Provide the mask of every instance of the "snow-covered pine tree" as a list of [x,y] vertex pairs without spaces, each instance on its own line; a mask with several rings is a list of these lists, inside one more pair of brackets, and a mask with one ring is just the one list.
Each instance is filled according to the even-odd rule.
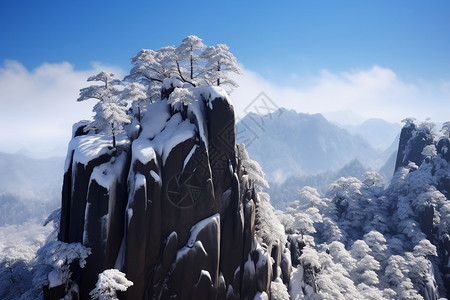
[[96,99],[100,101],[94,106],[93,111],[95,113],[93,122],[89,123],[84,129],[84,131],[95,130],[102,131],[113,138],[113,148],[116,148],[116,135],[123,132],[123,124],[132,122],[127,114],[126,102],[121,99],[120,94],[121,93],[115,86],[120,85],[122,81],[113,78],[115,74],[103,71],[98,74],[90,77],[89,77],[87,81],[99,81],[104,83],[104,85],[92,85],[80,90],[80,96],[76,101],[83,101],[89,99]]
[[122,81],[112,78],[116,75],[105,71],[101,71],[101,72],[88,78],[87,81],[90,82],[90,81],[101,82],[104,84],[102,85],[92,85],[88,87],[80,89],[80,96],[76,101],[82,101],[93,98],[98,100],[103,101],[107,100],[113,96],[117,96],[119,92],[115,87],[116,85],[120,85]]
[[131,62],[134,66],[131,70],[129,75],[126,76],[124,80],[127,81],[142,82],[147,84],[152,83],[161,87],[162,83],[165,78],[170,78],[177,75],[175,47],[171,46],[167,46],[159,49],[156,51],[149,49],[143,49],[135,56],[131,58]]
[[[192,81],[196,78],[202,73],[199,64],[199,52],[206,48],[206,45],[203,44],[202,39],[194,35],[190,35],[183,39],[182,43],[178,46],[176,50],[177,60],[177,68],[179,75],[183,81],[187,81],[186,78],[189,78],[189,81],[194,85],[195,85]],[[190,75],[183,75],[182,68],[187,69],[189,74]]]
[[149,91],[160,90],[164,79],[169,78],[175,78],[194,87],[200,84],[227,86],[231,90],[239,85],[229,77],[229,73],[241,74],[241,70],[237,64],[236,58],[228,51],[229,47],[224,44],[220,44],[214,47],[206,47],[200,38],[194,35],[190,35],[183,39],[182,43],[178,47],[170,46],[161,48],[157,50],[144,49],[131,59],[134,66],[131,70],[129,75],[125,77],[125,81],[136,82],[140,82],[149,86]]
[[134,284],[127,279],[125,274],[116,269],[107,269],[98,275],[98,280],[94,289],[89,293],[93,300],[97,299],[100,300],[118,300],[117,295],[117,291],[125,291]]
[[233,54],[228,51],[229,47],[224,44],[218,44],[216,47],[212,46],[208,47],[202,52],[201,57],[208,61],[205,66],[206,71],[205,80],[211,85],[217,84],[218,85],[226,85],[232,88],[238,87],[238,84],[227,75],[230,73],[242,74],[241,71]]
[[[125,100],[131,100],[132,102],[132,107],[131,107],[133,111],[137,116],[139,123],[141,120],[141,114],[143,110],[145,103],[145,101],[149,99],[145,91],[145,86],[142,84],[138,82],[133,82],[128,85],[127,85],[123,91],[122,95],[122,99]],[[137,112],[134,111],[137,110]]]
[[49,285],[50,288],[65,284],[65,291],[69,294],[71,289],[76,289],[76,284],[71,280],[72,272],[70,268],[70,264],[77,263],[81,269],[86,265],[86,259],[91,253],[91,249],[84,246],[80,243],[66,243],[59,241],[50,241],[37,251],[36,260],[43,269],[45,266],[50,267],[51,271],[48,273],[47,278],[39,278]]
[[443,136],[449,138],[450,136],[450,121],[449,121],[442,123],[441,133],[442,131]]
[[108,136],[112,136],[113,142],[113,148],[117,147],[116,146],[116,135],[123,132],[123,125],[131,122],[130,117],[127,113],[128,108],[116,98],[108,101],[101,101],[96,104],[93,109],[94,114],[94,121],[90,123],[86,126],[84,130],[88,131],[92,129],[101,131],[105,132]]

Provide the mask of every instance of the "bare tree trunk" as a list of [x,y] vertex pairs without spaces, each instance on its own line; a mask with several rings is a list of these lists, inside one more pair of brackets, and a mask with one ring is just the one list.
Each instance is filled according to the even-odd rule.
[[141,121],[141,112],[140,105],[138,105],[138,118],[139,124]]
[[112,130],[113,144],[113,148],[117,147],[116,146],[116,141],[115,137],[114,126],[112,122],[111,124]]
[[[220,72],[220,62],[218,62],[217,69],[218,72]],[[217,86],[220,86],[220,78],[218,78],[217,81]]]
[[191,66],[190,71],[190,77],[192,81],[193,79],[193,58],[191,54],[190,61],[190,68]]

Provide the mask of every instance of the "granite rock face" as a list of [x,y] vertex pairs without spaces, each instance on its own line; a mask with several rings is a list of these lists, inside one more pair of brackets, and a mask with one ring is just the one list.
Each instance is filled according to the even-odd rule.
[[426,157],[422,153],[425,146],[433,144],[433,138],[431,132],[426,128],[418,129],[416,123],[409,122],[402,128],[399,141],[399,145],[395,167],[395,171],[399,168],[408,166],[409,163],[412,162],[419,166],[423,161]]
[[[256,210],[259,200],[256,188],[241,165],[235,143],[234,112],[226,94],[220,89],[211,87],[194,89],[195,99],[188,103],[164,99],[150,105],[146,116],[136,128],[136,139],[118,138],[118,146],[113,150],[105,140],[98,140],[95,134],[85,134],[76,126],[67,157],[62,196],[62,212],[59,239],[65,242],[80,242],[93,250],[84,269],[73,269],[73,278],[78,283],[80,299],[90,299],[89,293],[95,286],[98,274],[107,269],[115,268],[121,270],[134,285],[119,295],[120,299],[252,299],[258,293],[270,295],[270,282],[278,277],[289,278],[290,268],[282,267],[284,275],[276,273],[284,258],[283,244],[267,245],[255,234]],[[164,90],[164,97],[169,98],[171,90]]]
[[[402,129],[400,138],[398,154],[395,169],[397,172],[401,167],[409,168],[410,172],[414,171],[421,172],[422,181],[426,182],[432,186],[431,191],[435,189],[444,195],[443,203],[448,203],[450,196],[450,138],[443,136],[437,138],[432,132],[429,126],[417,125],[413,123],[407,123]],[[437,248],[438,259],[436,260],[438,269],[437,271],[441,273],[443,285],[439,288],[443,288],[448,291],[450,284],[450,270],[449,266],[450,260],[450,227],[444,232],[436,227],[436,218],[443,218],[446,213],[442,209],[442,204],[438,205],[431,203],[434,201],[429,201],[429,204],[422,207],[415,208],[418,214],[417,219],[423,232],[427,237]],[[428,146],[436,151],[428,151],[432,155],[425,155],[424,148]],[[416,166],[411,167],[409,162],[413,162]]]

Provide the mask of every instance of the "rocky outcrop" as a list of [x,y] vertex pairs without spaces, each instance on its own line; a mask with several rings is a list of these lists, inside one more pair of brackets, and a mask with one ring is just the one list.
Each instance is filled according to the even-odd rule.
[[[425,123],[418,126],[412,122],[408,122],[402,129],[400,138],[398,154],[395,168],[396,172],[400,167],[406,167],[413,171],[418,167],[417,172],[421,172],[421,182],[414,183],[419,190],[423,184],[429,184],[429,191],[438,190],[445,197],[438,205],[436,199],[430,199],[425,204],[415,208],[417,215],[417,219],[423,232],[427,237],[437,248],[438,258],[436,261],[435,271],[440,273],[436,278],[442,278],[442,283],[440,288],[442,295],[448,294],[448,288],[450,285],[450,270],[449,266],[450,258],[450,237],[449,239],[450,228],[445,229],[442,225],[436,224],[436,220],[441,220],[438,222],[448,222],[444,220],[449,217],[448,213],[444,207],[449,200],[450,196],[450,151],[449,153],[450,142],[449,138],[444,136],[437,138],[433,133],[430,126]],[[429,156],[423,149],[428,146],[436,151],[428,151]],[[417,166],[415,167],[408,167],[411,161]]]
[[433,138],[431,133],[428,128],[424,128],[418,129],[416,124],[412,122],[407,122],[403,128],[402,128],[399,141],[399,145],[395,167],[395,172],[401,167],[406,167],[411,162],[412,162],[419,166],[423,161],[426,157],[422,153],[425,146],[433,144]]
[[[124,137],[117,137],[117,148],[111,148],[107,138],[93,133],[86,134],[76,126],[69,148],[62,195],[62,209],[59,239],[65,242],[81,242],[92,250],[84,269],[73,269],[73,277],[78,284],[81,299],[89,299],[89,293],[94,287],[99,273],[110,268],[120,269],[135,284],[119,297],[122,299],[252,299],[257,293],[270,295],[270,282],[277,277],[289,278],[290,269],[283,266],[284,244],[267,245],[255,234],[256,208],[258,204],[258,193],[239,160],[235,145],[234,112],[226,94],[220,88],[192,88],[195,99],[187,103],[164,99],[149,105],[147,114],[136,128],[137,138],[131,141]],[[174,89],[163,90],[166,99]],[[280,265],[285,275],[277,274]]]

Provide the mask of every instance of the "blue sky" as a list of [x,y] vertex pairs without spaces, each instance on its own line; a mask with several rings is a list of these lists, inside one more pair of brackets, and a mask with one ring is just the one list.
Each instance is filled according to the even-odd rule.
[[93,60],[129,69],[129,58],[143,48],[154,49],[179,42],[186,35],[195,34],[203,38],[206,44],[226,43],[241,63],[264,76],[276,80],[291,73],[308,76],[322,69],[338,72],[354,68],[363,68],[378,65],[391,68],[406,78],[426,78],[433,79],[450,78],[450,1],[418,1],[414,0],[392,1],[239,1],[220,2],[216,1],[192,2],[134,1],[130,4],[120,1],[19,1],[2,1],[0,12],[0,60],[9,59],[20,61],[28,68],[35,68],[43,62],[55,62],[68,61],[78,69],[87,68]]
[[176,1],[165,3],[161,1],[80,1],[29,1],[18,0],[0,2],[0,128],[8,128],[12,122],[21,122],[15,131],[0,129],[0,140],[9,140],[0,144],[0,151],[16,151],[45,139],[45,145],[57,145],[54,149],[65,149],[70,135],[70,126],[79,119],[91,117],[92,103],[76,103],[78,90],[87,85],[86,78],[101,69],[113,71],[123,76],[131,69],[130,58],[143,48],[157,49],[169,45],[178,45],[185,36],[195,34],[202,38],[207,45],[226,43],[243,68],[244,74],[237,79],[241,86],[231,95],[237,116],[241,118],[245,109],[262,90],[278,105],[309,113],[322,113],[331,120],[343,123],[357,123],[369,118],[383,118],[392,122],[399,122],[402,118],[412,116],[422,120],[428,117],[440,122],[448,120],[450,113],[450,1],[385,0],[349,1],[192,1],[188,2]]

